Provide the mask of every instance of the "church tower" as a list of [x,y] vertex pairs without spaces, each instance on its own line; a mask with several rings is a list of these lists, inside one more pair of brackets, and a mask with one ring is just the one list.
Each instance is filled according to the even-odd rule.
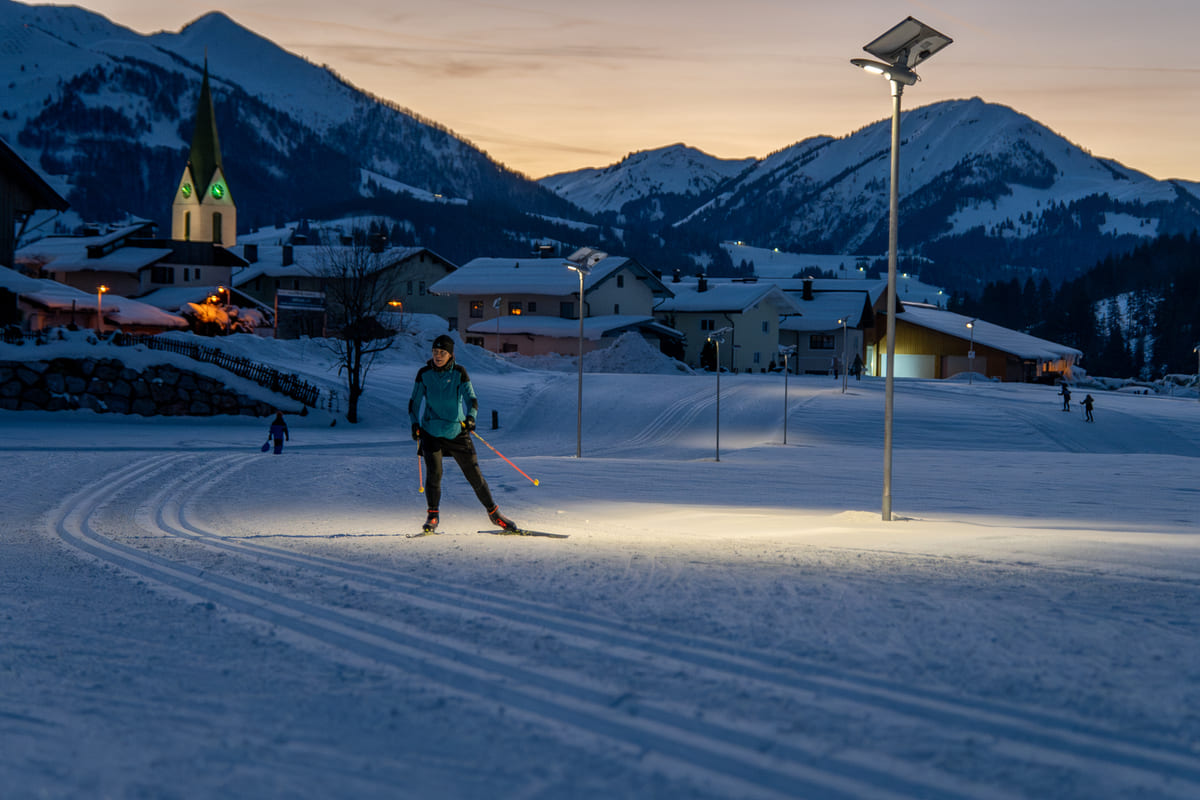
[[197,106],[195,127],[188,161],[173,200],[171,238],[175,240],[207,242],[228,247],[236,244],[236,208],[224,175],[211,93],[206,58],[200,95]]

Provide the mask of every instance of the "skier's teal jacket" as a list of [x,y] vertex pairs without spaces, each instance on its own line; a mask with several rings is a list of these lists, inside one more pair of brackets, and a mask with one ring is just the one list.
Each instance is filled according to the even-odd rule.
[[[431,435],[447,439],[454,439],[464,431],[463,422],[468,418],[477,418],[478,408],[477,397],[467,372],[451,358],[442,369],[437,368],[431,360],[418,371],[409,404],[409,416],[412,424],[419,424],[422,429]],[[423,416],[419,419],[422,401],[425,405]]]

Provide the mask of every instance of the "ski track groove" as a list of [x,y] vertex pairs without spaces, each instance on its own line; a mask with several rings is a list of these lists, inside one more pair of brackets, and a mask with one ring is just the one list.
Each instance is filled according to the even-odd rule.
[[[822,796],[923,797],[1003,797],[1003,792],[895,758],[847,748],[830,755],[820,742],[782,742],[730,720],[712,722],[656,702],[625,703],[612,689],[525,665],[523,656],[488,650],[471,641],[447,639],[370,613],[329,607],[241,579],[220,575],[119,543],[96,532],[89,521],[118,494],[154,479],[160,470],[189,456],[164,455],[111,474],[106,484],[76,492],[54,512],[53,533],[67,545],[185,595],[218,604],[345,653],[405,671],[429,675],[433,666],[441,677],[428,679],[454,691],[501,703],[536,720],[568,725],[622,747],[658,753],[671,764],[702,773],[757,796],[792,796],[797,790]],[[456,615],[476,614],[556,638],[571,646],[673,671],[682,667],[744,681],[795,697],[803,704],[849,703],[895,717],[939,722],[1010,756],[1052,765],[1116,766],[1145,787],[1147,779],[1166,795],[1200,793],[1200,759],[1183,747],[1152,747],[1068,717],[986,701],[916,692],[864,675],[837,674],[794,657],[722,650],[720,643],[659,630],[642,633],[606,619],[470,587],[417,578],[392,570],[292,552],[265,544],[229,539],[188,521],[188,508],[205,490],[254,458],[235,454],[218,459],[228,469],[214,469],[210,459],[158,486],[134,515],[139,525],[164,537],[178,537],[264,565],[298,567],[350,580],[413,604]]]

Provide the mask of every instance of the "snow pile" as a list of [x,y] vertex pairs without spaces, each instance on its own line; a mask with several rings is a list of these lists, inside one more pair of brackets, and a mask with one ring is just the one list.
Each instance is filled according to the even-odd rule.
[[584,355],[584,371],[597,373],[692,374],[692,370],[680,362],[665,355],[637,333],[629,332],[621,335],[611,346],[593,351]]

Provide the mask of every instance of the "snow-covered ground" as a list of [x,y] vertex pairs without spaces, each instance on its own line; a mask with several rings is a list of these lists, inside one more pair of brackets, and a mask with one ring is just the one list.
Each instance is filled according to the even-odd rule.
[[[267,419],[147,419],[75,413],[0,412],[5,479],[0,485],[0,795],[6,797],[287,798],[1200,797],[1200,403],[1191,399],[1098,392],[1094,425],[1061,410],[1054,388],[984,382],[896,381],[893,521],[881,521],[883,381],[792,377],[786,391],[782,375],[722,375],[718,458],[715,376],[591,371],[584,375],[582,458],[576,458],[575,372],[458,348],[481,396],[481,435],[535,479],[536,487],[480,443],[481,464],[504,511],[524,526],[569,534],[568,540],[495,536],[461,475],[448,463],[439,537],[408,538],[425,516],[405,403],[432,332],[419,330],[386,355],[370,375],[359,426],[323,412],[290,417],[291,439],[280,456],[259,453]],[[337,386],[321,348],[234,336],[217,343]]]

